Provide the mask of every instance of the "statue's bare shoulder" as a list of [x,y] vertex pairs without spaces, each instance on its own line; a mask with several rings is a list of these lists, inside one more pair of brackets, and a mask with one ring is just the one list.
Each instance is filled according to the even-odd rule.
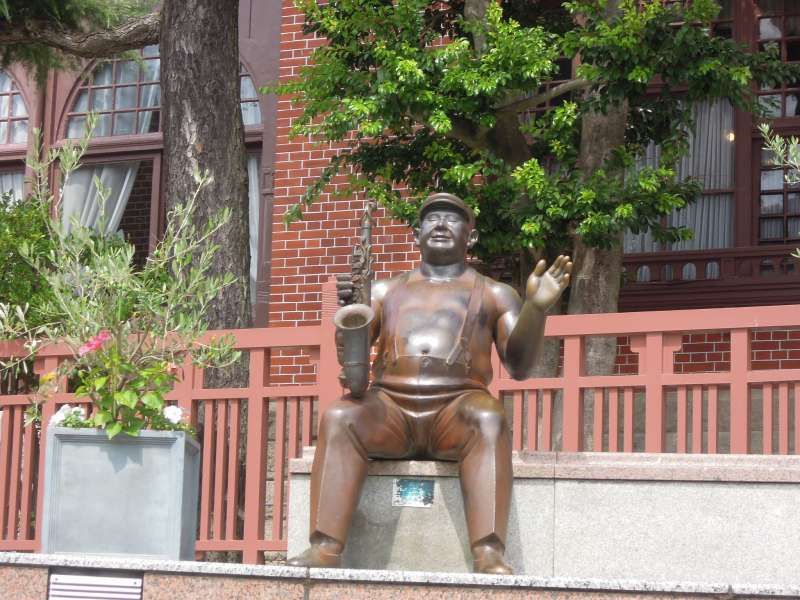
[[504,283],[496,281],[487,277],[487,287],[493,299],[496,310],[495,318],[499,318],[505,314],[510,313],[515,314],[519,312],[522,302],[520,297],[514,288]]
[[389,292],[403,281],[405,280],[407,273],[403,272],[393,276],[391,278],[378,280],[373,282],[371,288],[371,297],[372,305],[375,306],[381,304]]

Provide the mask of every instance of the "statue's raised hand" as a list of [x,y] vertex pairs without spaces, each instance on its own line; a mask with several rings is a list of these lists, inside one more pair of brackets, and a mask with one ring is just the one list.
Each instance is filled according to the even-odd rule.
[[543,311],[549,309],[558,299],[569,284],[571,271],[573,266],[569,256],[559,255],[547,270],[545,260],[540,260],[529,277],[526,286],[526,300],[531,302]]

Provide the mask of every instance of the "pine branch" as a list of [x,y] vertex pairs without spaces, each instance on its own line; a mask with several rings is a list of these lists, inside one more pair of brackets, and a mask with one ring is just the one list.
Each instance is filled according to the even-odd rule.
[[103,58],[149,45],[158,43],[160,32],[160,12],[155,12],[133,18],[113,28],[90,31],[69,30],[55,26],[51,23],[40,21],[29,21],[11,28],[7,22],[0,32],[0,47],[15,44],[41,44],[74,56],[85,58]]

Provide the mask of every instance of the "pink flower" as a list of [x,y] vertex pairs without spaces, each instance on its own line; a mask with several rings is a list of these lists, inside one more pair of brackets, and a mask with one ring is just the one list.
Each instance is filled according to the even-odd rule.
[[111,338],[111,334],[107,330],[103,330],[99,333],[90,339],[78,349],[78,355],[82,357],[87,354],[95,351],[102,347],[103,343]]

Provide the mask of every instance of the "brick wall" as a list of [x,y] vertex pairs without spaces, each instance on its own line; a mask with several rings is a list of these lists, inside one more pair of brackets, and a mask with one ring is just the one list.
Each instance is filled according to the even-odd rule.
[[751,363],[753,369],[793,369],[800,368],[800,330],[782,330],[775,329],[771,330],[760,330],[752,332],[751,339]]
[[730,332],[707,332],[705,333],[695,333],[683,336],[680,350],[675,352],[675,373],[721,372],[730,370]]
[[152,161],[141,161],[139,167],[135,181],[119,226],[124,232],[126,240],[135,245],[134,263],[140,266],[144,264],[148,253],[149,243],[150,219],[153,169]]
[[[730,371],[730,332],[702,332],[682,335],[681,348],[674,353],[674,373],[725,372]],[[750,361],[752,370],[783,369],[793,369],[800,368],[800,329],[763,329],[750,331]],[[615,374],[638,374],[638,354],[631,352],[629,336],[618,337]]]
[[[334,274],[349,272],[351,251],[358,238],[360,219],[364,207],[363,199],[342,198],[331,195],[345,182],[335,179],[320,203],[305,212],[305,219],[286,228],[282,222],[282,216],[288,207],[300,200],[308,185],[314,181],[337,150],[333,145],[316,143],[309,139],[289,138],[289,128],[301,112],[292,107],[288,98],[281,98],[278,103],[275,175],[275,189],[269,324],[273,326],[291,326],[297,324],[311,324],[319,322],[321,303],[320,285]],[[414,249],[410,232],[406,226],[386,218],[382,211],[378,211],[373,233],[376,279],[386,278],[395,272],[408,270],[414,266],[417,255]],[[281,82],[285,81],[298,73],[298,69],[306,64],[310,53],[323,41],[302,34],[303,18],[290,0],[284,0],[282,12],[280,66]]]
[[638,353],[634,353],[631,349],[629,336],[620,336],[617,341],[617,353],[615,361],[615,369],[614,374],[619,375],[632,375],[638,373],[639,357]]

